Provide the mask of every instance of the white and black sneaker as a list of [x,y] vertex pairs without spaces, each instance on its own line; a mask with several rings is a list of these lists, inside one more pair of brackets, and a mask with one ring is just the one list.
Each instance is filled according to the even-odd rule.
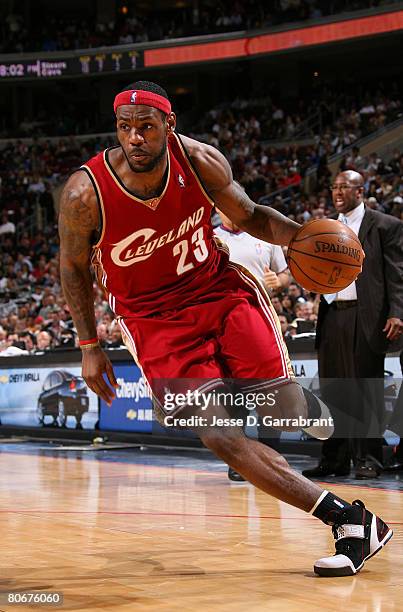
[[335,555],[319,559],[314,566],[315,573],[321,576],[329,577],[350,576],[359,572],[367,560],[381,550],[393,535],[393,531],[378,517],[367,510],[361,500],[355,500],[353,504],[341,513],[338,517],[338,522],[332,528],[333,534],[336,541],[335,545],[336,551]]

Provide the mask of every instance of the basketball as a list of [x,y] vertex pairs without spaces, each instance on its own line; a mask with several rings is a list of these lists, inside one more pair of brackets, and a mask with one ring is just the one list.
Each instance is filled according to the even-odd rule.
[[326,294],[333,293],[343,290],[357,278],[361,271],[364,258],[364,253],[360,241],[351,229],[339,221],[331,219],[317,219],[309,222],[302,226],[289,245],[287,256],[290,271],[295,280],[307,290]]

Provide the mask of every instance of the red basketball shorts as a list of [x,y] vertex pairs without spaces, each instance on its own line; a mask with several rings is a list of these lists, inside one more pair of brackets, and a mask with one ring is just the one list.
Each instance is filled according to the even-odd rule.
[[172,310],[147,317],[129,317],[119,320],[124,341],[154,392],[156,388],[156,381],[163,379],[192,379],[199,382],[190,383],[190,389],[200,388],[203,380],[203,392],[219,386],[223,379],[255,379],[250,388],[256,387],[256,380],[266,381],[266,386],[284,383],[294,377],[277,316],[264,289],[247,270],[230,262],[214,290],[207,291],[204,302],[189,305],[177,310]]

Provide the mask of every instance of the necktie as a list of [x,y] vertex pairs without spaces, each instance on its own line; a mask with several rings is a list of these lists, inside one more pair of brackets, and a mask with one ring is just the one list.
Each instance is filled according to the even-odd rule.
[[[328,294],[324,295],[324,298],[328,304],[330,304],[336,299],[337,295],[337,293],[330,293],[332,294]],[[339,216],[339,220],[343,223],[347,225],[348,225],[347,221],[347,217],[343,214],[340,214]]]

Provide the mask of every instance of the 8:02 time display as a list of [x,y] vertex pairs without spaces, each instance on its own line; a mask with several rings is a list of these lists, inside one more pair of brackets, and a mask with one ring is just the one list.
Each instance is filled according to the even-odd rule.
[[18,64],[0,64],[0,77],[23,77],[25,73],[24,70],[24,64],[20,63],[16,63]]

